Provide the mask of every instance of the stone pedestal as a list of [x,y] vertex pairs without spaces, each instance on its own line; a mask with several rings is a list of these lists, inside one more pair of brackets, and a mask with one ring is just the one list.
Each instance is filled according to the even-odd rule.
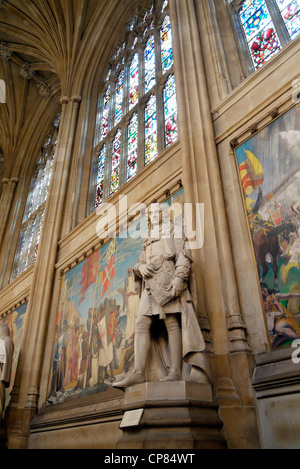
[[181,381],[173,382],[149,382],[128,387],[125,392],[124,401],[124,416],[119,428],[123,431],[122,437],[117,444],[117,449],[226,449],[226,443],[220,432],[222,425],[217,412],[217,405],[213,402],[211,389],[210,385]]

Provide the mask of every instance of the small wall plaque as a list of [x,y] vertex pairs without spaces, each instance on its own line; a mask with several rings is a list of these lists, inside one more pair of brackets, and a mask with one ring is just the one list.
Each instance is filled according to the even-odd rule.
[[144,409],[138,409],[134,410],[128,411],[125,412],[119,428],[129,427],[138,426],[142,417]]

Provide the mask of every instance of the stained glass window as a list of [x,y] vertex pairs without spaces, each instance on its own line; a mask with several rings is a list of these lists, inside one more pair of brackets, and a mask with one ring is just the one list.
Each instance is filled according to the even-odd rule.
[[289,34],[290,39],[294,39],[300,32],[300,0],[276,0],[282,17]]
[[162,74],[169,70],[173,63],[173,58],[172,37],[170,19],[167,15],[164,20],[160,31],[161,47],[161,56],[162,70]]
[[151,95],[146,105],[145,110],[145,165],[152,161],[157,155],[157,126],[156,103],[156,99],[155,95]]
[[109,84],[104,95],[103,110],[102,120],[101,131],[101,140],[105,138],[107,134],[108,130],[108,124],[109,110],[110,94],[110,90],[111,88]]
[[166,147],[176,141],[178,136],[177,131],[177,108],[176,93],[175,78],[173,73],[168,78],[165,84],[163,92],[164,104],[164,113],[165,135],[165,143]]
[[281,49],[281,45],[268,9],[264,0],[248,0],[244,2],[240,15],[241,22],[245,33],[247,43],[254,67],[256,69],[263,65]]
[[129,110],[131,110],[133,106],[137,103],[138,99],[138,87],[139,83],[138,64],[138,53],[135,53],[132,60],[130,64],[130,74],[129,95]]
[[28,268],[35,262],[37,254],[43,221],[45,204],[47,199],[53,168],[55,148],[56,144],[60,119],[59,115],[55,120],[54,124],[46,138],[40,152],[39,158],[37,162],[34,174],[32,178],[23,216],[21,229],[19,237],[11,276],[11,280],[14,279]]
[[155,57],[154,36],[150,35],[147,41],[144,52],[145,58],[145,92],[147,92],[154,86],[155,82]]
[[104,178],[105,165],[106,153],[106,145],[104,144],[99,152],[98,156],[97,167],[97,179],[96,183],[95,200],[95,207],[97,207],[101,204],[103,200]]
[[116,100],[115,109],[115,114],[114,125],[116,125],[120,122],[122,117],[123,99],[123,90],[124,74],[124,70],[122,70],[119,74],[116,85],[115,100]]
[[138,142],[138,117],[137,113],[134,113],[131,118],[128,126],[128,130],[127,151],[128,151],[127,158],[127,164],[126,179],[127,181],[133,177],[137,172],[137,164]]
[[113,140],[112,147],[111,170],[110,195],[114,193],[118,190],[119,186],[120,178],[120,161],[121,139],[121,131],[119,128]]
[[97,174],[92,174],[90,209],[93,210],[107,198],[114,194],[128,181],[138,174],[141,169],[152,162],[165,148],[169,148],[178,138],[176,91],[174,73],[172,37],[168,0],[160,0],[155,2],[149,2],[135,12],[134,16],[128,21],[124,31],[120,31],[122,42],[118,41],[104,70],[99,90],[97,117],[94,140],[95,144],[94,151],[95,164],[91,166],[97,169]]
[[245,0],[238,12],[240,22],[242,26],[254,69],[258,69],[281,50],[283,46],[296,37],[300,32],[300,0]]

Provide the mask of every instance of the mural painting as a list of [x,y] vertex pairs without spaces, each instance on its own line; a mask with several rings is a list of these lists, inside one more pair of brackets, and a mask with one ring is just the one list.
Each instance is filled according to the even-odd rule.
[[10,385],[7,389],[6,394],[6,406],[8,405],[10,398],[10,393],[12,389],[14,384],[17,367],[23,331],[26,314],[27,306],[27,302],[21,305],[12,312],[8,314],[5,318],[0,321],[1,323],[5,323],[9,328],[11,337],[13,341],[14,345],[14,351],[12,368],[11,372],[11,376]]
[[294,106],[244,143],[236,148],[237,165],[246,208],[255,259],[259,277],[266,322],[272,348],[289,345],[293,340],[300,337],[300,117]]
[[[139,300],[139,293],[132,270],[141,251],[143,240],[146,235],[142,230],[147,227],[142,218],[129,225],[127,236],[122,233],[65,274],[62,279],[59,307],[56,322],[56,328],[47,405],[57,404],[66,400],[103,392],[109,390],[116,377],[126,373],[133,368],[133,354],[135,322]],[[169,205],[176,203],[183,207],[183,197],[181,189],[166,201]],[[138,237],[131,237],[129,232],[141,233]]]

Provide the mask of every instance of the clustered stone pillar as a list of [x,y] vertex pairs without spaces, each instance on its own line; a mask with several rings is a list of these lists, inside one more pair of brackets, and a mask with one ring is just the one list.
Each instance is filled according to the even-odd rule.
[[8,178],[4,177],[2,180],[2,191],[0,201],[1,216],[0,223],[0,242],[2,239],[4,231],[7,221],[16,187],[18,182],[18,178],[14,177]]
[[[199,306],[198,315],[201,328],[204,332],[205,326],[200,322],[209,323],[210,334],[206,336],[206,340],[211,343],[210,354],[214,377],[214,387],[220,403],[241,409],[242,397],[238,396],[232,378],[232,366],[229,355],[238,353],[244,370],[249,369],[246,356],[251,354],[246,338],[245,327],[240,311],[239,302],[222,186],[210,107],[209,96],[206,82],[208,78],[205,72],[199,26],[201,20],[197,16],[196,0],[169,0],[173,36],[175,77],[176,81],[180,137],[182,152],[182,163],[184,194],[184,201],[193,204],[204,203],[204,243],[202,248],[193,251],[194,266],[197,282]],[[241,427],[247,424],[240,418]]]
[[72,154],[72,150],[79,107],[81,99],[78,95],[71,98],[61,97],[62,112],[59,132],[54,160],[53,174],[45,209],[43,228],[34,269],[32,284],[27,311],[27,316],[30,320],[25,323],[24,336],[27,340],[24,345],[24,353],[20,356],[10,410],[10,416],[13,428],[10,440],[10,447],[15,448],[22,448],[26,443],[29,422],[36,410],[38,405],[39,388],[44,352],[44,346],[47,330],[54,278],[57,249],[57,244],[60,238],[61,229],[68,184],[68,177]]

